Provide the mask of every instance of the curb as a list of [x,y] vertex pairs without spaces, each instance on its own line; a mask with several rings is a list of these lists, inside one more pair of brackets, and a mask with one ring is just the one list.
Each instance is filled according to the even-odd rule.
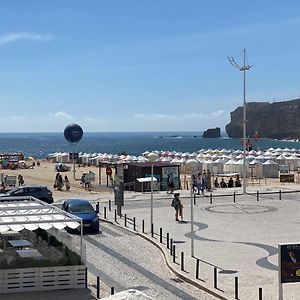
[[158,248],[163,255],[165,263],[171,272],[174,274],[179,278],[184,281],[217,298],[223,300],[229,300],[229,299],[205,287],[192,279],[189,278],[184,275],[180,272],[176,270],[171,265],[169,261],[170,259],[168,258],[166,253],[164,249],[158,243],[147,236],[139,232],[133,230],[127,227],[125,227],[112,221],[105,219],[99,218],[102,222],[106,223],[119,227],[137,235],[149,242]]

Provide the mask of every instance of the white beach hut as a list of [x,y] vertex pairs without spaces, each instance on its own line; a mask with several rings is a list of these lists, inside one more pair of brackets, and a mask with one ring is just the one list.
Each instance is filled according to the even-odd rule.
[[278,163],[275,162],[271,160],[268,160],[262,164],[263,170],[263,176],[269,178],[278,178],[279,176],[279,167]]
[[247,169],[249,177],[259,178],[263,178],[263,167],[261,162],[257,160],[254,160],[250,162]]

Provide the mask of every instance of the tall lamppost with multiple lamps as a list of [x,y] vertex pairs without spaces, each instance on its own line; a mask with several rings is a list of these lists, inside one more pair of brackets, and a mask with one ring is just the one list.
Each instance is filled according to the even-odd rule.
[[152,152],[147,155],[147,158],[150,163],[151,161],[151,194],[150,211],[150,226],[152,229],[153,219],[153,181],[154,165],[153,167],[155,160],[156,162],[159,157],[159,155],[154,152]]
[[191,219],[191,257],[194,257],[194,214],[193,191],[194,190],[193,183],[193,174],[195,174],[198,170],[198,168],[200,164],[198,160],[194,159],[188,159],[185,164],[189,172],[191,177],[190,182],[191,193],[190,194],[190,203],[191,213],[190,211]]

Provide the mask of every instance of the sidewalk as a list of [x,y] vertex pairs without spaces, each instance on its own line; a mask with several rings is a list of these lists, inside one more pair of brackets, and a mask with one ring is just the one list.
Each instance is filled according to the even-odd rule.
[[[194,208],[194,230],[195,258],[190,257],[192,232],[190,220],[191,210],[190,191],[186,190],[180,192],[184,208],[184,222],[179,223],[174,220],[174,210],[171,206],[172,195],[162,192],[154,192],[154,238],[151,237],[150,228],[150,194],[139,194],[126,192],[122,218],[117,217],[118,226],[125,226],[124,213],[127,217],[127,227],[133,231],[133,218],[136,217],[136,231],[144,237],[145,241],[155,243],[162,251],[168,265],[178,276],[190,281],[195,285],[209,290],[214,294],[219,295],[221,299],[235,299],[235,277],[238,277],[238,298],[247,300],[258,299],[259,288],[262,288],[263,299],[278,299],[277,247],[279,243],[300,241],[298,233],[300,209],[300,193],[285,193],[294,190],[300,190],[300,186],[296,184],[282,184],[275,186],[255,186],[247,188],[247,192],[252,194],[242,195],[242,188],[234,189],[217,189],[212,192],[212,199],[209,192],[204,196],[197,196]],[[296,284],[284,285],[284,299],[295,300],[300,291],[300,286]],[[167,233],[174,242],[176,255],[174,264],[170,251],[167,247]],[[101,197],[101,215],[103,219],[103,206],[107,206],[108,198]],[[108,220],[114,222],[114,204],[111,212],[106,213]],[[199,263],[199,279],[196,279],[197,258]],[[142,234],[142,220],[144,220],[146,234]],[[138,205],[149,198],[148,206]],[[181,262],[181,255],[184,255],[184,265],[182,271]],[[160,244],[160,227],[163,235],[162,242]],[[274,194],[260,194],[264,193],[277,192]],[[213,279],[216,270],[217,278]],[[280,200],[279,190],[282,191]],[[260,193],[257,199],[257,190]],[[234,202],[234,192],[236,193]]]

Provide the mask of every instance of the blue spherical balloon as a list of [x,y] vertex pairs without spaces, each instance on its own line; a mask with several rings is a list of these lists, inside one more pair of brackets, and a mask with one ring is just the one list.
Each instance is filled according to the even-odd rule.
[[70,143],[75,143],[79,142],[82,138],[83,134],[83,130],[79,125],[75,124],[70,124],[65,128],[64,132],[64,136],[66,140]]

